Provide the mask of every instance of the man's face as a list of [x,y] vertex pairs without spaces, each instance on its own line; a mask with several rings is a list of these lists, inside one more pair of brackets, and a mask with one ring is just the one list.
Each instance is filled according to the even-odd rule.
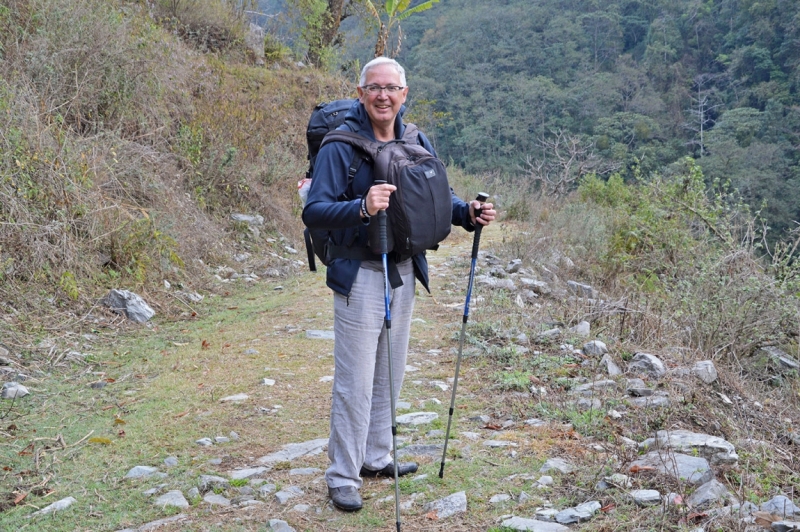
[[[374,127],[388,128],[393,127],[395,118],[401,107],[405,103],[408,87],[400,91],[391,94],[386,91],[380,91],[376,94],[370,94],[358,87],[359,97],[367,112]],[[400,75],[391,65],[383,64],[370,69],[367,74],[364,86],[370,85],[387,86],[401,86]]]

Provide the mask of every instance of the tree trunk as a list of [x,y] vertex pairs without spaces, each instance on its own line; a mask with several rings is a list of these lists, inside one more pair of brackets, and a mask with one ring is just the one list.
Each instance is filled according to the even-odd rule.
[[326,50],[332,47],[337,39],[342,18],[346,4],[349,0],[328,0],[326,10],[322,17],[319,29],[315,36],[309,39],[309,43],[308,57],[310,62],[318,67],[322,66],[323,57]]

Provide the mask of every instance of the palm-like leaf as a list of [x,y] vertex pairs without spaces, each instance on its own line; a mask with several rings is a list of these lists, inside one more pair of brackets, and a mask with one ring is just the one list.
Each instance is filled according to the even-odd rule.
[[429,0],[412,8],[401,12],[397,17],[397,21],[401,21],[413,14],[421,12],[432,8],[434,4],[439,2],[439,0]]

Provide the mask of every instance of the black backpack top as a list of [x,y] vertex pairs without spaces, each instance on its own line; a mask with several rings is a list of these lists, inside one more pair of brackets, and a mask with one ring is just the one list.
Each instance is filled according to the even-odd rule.
[[[315,161],[325,135],[345,122],[345,118],[347,113],[356,101],[355,99],[342,99],[326,103],[320,103],[313,110],[308,123],[306,136],[307,136],[308,153],[309,167],[306,174],[306,178],[310,178],[313,172]],[[350,128],[354,131],[359,131],[359,124],[352,122],[348,122]]]

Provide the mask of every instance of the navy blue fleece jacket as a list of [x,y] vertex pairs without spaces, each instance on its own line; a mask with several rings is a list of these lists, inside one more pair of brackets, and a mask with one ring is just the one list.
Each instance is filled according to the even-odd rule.
[[[372,166],[366,162],[361,165],[353,180],[351,190],[346,190],[348,170],[355,154],[355,148],[343,142],[331,142],[322,147],[317,156],[311,185],[302,217],[306,226],[312,229],[325,229],[331,231],[331,239],[335,245],[367,246],[367,224],[360,218],[360,199],[373,183]],[[333,260],[327,269],[327,286],[338,293],[348,297],[362,261],[342,258]],[[357,101],[347,113],[346,122],[339,129],[358,129],[358,133],[371,140],[376,140],[367,112],[361,102]],[[469,215],[469,205],[457,197],[451,190],[452,202],[452,223],[469,231],[475,230]],[[420,281],[426,290],[430,293],[427,261],[424,252],[413,257],[415,277]],[[400,139],[405,128],[401,118],[405,110],[403,105],[395,121],[395,137]],[[419,138],[420,144],[435,156],[435,151],[427,138],[421,132]],[[338,201],[346,193],[348,199]],[[348,128],[348,123],[355,126]]]

